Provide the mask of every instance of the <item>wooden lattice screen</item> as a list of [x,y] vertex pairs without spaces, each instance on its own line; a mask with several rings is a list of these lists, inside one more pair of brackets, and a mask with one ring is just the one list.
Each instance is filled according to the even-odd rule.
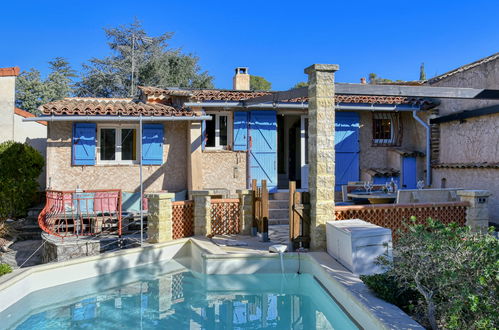
[[454,222],[464,226],[465,223],[467,202],[444,202],[442,203],[401,204],[358,205],[338,206],[335,207],[335,216],[336,220],[356,219],[360,219],[383,227],[392,229],[394,237],[398,229],[402,229],[403,222],[408,220],[413,216],[417,217],[416,223],[423,224],[429,218],[435,219],[447,224]]
[[239,199],[211,199],[211,233],[215,235],[238,234],[240,226],[239,223],[240,219],[239,218]]
[[172,225],[173,239],[177,239],[192,236],[194,235],[194,203],[191,199],[190,201],[178,201],[172,203]]

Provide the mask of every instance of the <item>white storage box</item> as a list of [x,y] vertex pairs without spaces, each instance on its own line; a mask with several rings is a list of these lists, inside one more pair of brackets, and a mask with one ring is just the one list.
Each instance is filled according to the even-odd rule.
[[383,272],[382,267],[374,263],[379,256],[384,255],[391,259],[392,247],[392,240],[391,229],[381,227],[359,219],[352,220],[348,220],[328,221],[326,225],[327,245],[327,252],[353,273],[361,275],[379,273]]

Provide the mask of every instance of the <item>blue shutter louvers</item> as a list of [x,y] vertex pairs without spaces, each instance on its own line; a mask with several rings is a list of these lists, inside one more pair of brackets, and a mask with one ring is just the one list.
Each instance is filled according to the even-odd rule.
[[249,112],[234,112],[234,141],[233,150],[238,151],[247,151],[248,139],[247,140],[248,133],[248,118]]
[[96,149],[96,123],[74,123],[73,126],[72,151],[72,165],[95,165]]
[[161,165],[163,162],[163,150],[164,128],[163,124],[144,124],[142,132],[142,164],[147,165]]

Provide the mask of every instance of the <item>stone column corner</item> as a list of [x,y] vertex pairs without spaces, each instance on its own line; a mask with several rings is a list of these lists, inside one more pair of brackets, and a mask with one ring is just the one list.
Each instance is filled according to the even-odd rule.
[[486,233],[489,225],[490,216],[489,213],[489,196],[491,196],[490,192],[486,190],[458,190],[457,193],[460,197],[461,201],[469,202],[466,212],[466,225],[471,227],[471,230],[475,232]]
[[173,240],[172,210],[172,200],[175,196],[173,193],[162,192],[158,193],[149,193],[144,196],[148,198],[148,212],[147,241],[152,244],[157,243],[161,243]]
[[239,230],[241,235],[251,235],[253,220],[253,191],[246,189],[241,189],[236,191],[239,197],[240,207]]
[[190,192],[190,196],[194,201],[194,234],[197,236],[207,236],[211,235],[211,199],[210,194],[213,193],[209,190],[199,190]]

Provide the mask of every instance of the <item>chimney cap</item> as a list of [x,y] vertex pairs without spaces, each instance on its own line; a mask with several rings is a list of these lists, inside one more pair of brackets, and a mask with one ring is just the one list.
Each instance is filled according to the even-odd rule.
[[248,67],[236,67],[235,71],[237,76],[237,74],[248,74],[249,70],[248,71]]
[[5,68],[0,68],[0,77],[3,76],[18,76],[20,72],[20,68],[18,67],[9,67]]
[[360,81],[362,85],[363,84],[366,84],[366,78],[365,77],[361,77]]

